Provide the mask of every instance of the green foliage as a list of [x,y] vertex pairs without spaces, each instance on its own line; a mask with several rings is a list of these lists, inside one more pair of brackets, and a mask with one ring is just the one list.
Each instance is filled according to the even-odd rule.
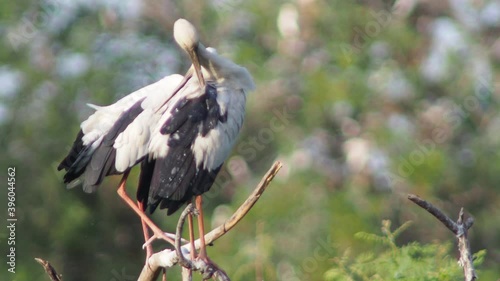
[[382,220],[382,232],[384,235],[382,236],[370,233],[361,232],[355,233],[355,237],[362,240],[374,242],[380,244],[384,244],[389,246],[393,249],[397,248],[395,239],[404,231],[409,228],[412,223],[411,221],[406,222],[398,228],[393,232],[390,231],[391,221],[389,220]]
[[[381,251],[368,251],[355,256],[349,251],[345,251],[343,255],[334,259],[334,267],[325,272],[324,276],[325,280],[338,281],[398,280],[427,281],[458,280],[463,279],[463,273],[456,260],[450,253],[452,246],[448,243],[441,243],[421,244],[416,242],[412,242],[402,246],[397,246],[395,240],[405,230],[411,225],[410,221],[405,223],[394,231],[390,230],[391,222],[385,219],[382,223],[382,235],[361,232],[356,234],[355,237],[362,240],[367,241],[374,245],[382,245]],[[475,254],[475,260],[474,264],[476,268],[483,262],[486,252],[484,249]]]

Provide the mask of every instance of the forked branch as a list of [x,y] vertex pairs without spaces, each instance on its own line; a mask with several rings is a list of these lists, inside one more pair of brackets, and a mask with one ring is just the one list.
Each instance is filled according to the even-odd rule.
[[[205,235],[205,240],[207,244],[211,244],[216,240],[221,237],[233,228],[250,210],[258,200],[269,184],[283,165],[277,160],[263,178],[254,190],[245,201],[232,216],[221,225]],[[140,275],[137,281],[151,281],[156,279],[162,268],[169,268],[175,265],[180,261],[176,250],[167,249],[154,254],[149,258]],[[180,247],[180,251],[185,252],[191,251],[189,244]],[[197,251],[200,247],[200,241],[199,239],[194,242]],[[223,277],[216,274],[213,275],[220,280],[227,280]]]
[[413,194],[409,194],[408,199],[426,210],[444,224],[450,231],[454,233],[458,241],[458,247],[460,255],[458,262],[463,269],[464,275],[466,281],[473,281],[478,279],[473,266],[473,260],[468,239],[468,231],[473,225],[474,220],[471,216],[464,222],[464,210],[461,208],[457,222],[455,222],[445,214],[442,211],[425,200]]

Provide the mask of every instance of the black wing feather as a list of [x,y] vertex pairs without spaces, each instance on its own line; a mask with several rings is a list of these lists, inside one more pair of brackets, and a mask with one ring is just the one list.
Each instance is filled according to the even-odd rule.
[[200,195],[206,192],[210,189],[214,182],[222,166],[221,164],[220,166],[213,170],[212,171],[202,170],[198,173],[200,173],[193,184],[194,187],[193,192],[194,195]]
[[169,148],[167,155],[157,159],[149,179],[141,177],[142,185],[150,182],[149,196],[147,200],[151,214],[158,206],[162,209],[168,208],[168,215],[173,213],[194,196],[199,195],[209,190],[215,179],[220,167],[210,171],[203,169],[202,165],[197,166],[192,147],[197,137],[205,136],[216,127],[221,118],[220,108],[217,102],[217,91],[213,85],[207,84],[203,95],[191,99],[183,98],[174,106],[171,112],[172,116],[161,126],[160,133],[170,135],[167,144]]
[[219,106],[216,99],[217,97],[216,93],[216,89],[212,87],[207,87],[207,97],[206,101],[207,115],[203,123],[201,134],[202,136],[206,136],[210,130],[214,129],[220,120],[221,122],[224,118],[221,119],[221,114]]
[[124,131],[143,110],[141,106],[142,100],[140,100],[126,111],[122,113],[110,130],[104,137],[98,148],[91,152],[91,144],[84,146],[82,139],[84,135],[81,129],[78,134],[72,148],[69,153],[59,165],[58,170],[65,169],[64,182],[68,183],[76,179],[84,174],[84,188],[88,187],[95,188],[101,183],[104,177],[110,175],[118,173],[114,167],[116,152],[113,146],[114,142],[119,134]]
[[119,134],[123,132],[143,110],[141,106],[142,100],[140,100],[126,111],[122,113],[110,130],[105,136],[100,146],[96,150],[92,156],[90,163],[85,171],[85,182],[84,186],[90,186],[91,188],[95,188],[101,183],[105,176],[116,174],[120,174],[115,169],[116,150],[113,146],[115,141]]
[[61,161],[57,168],[59,171],[63,169],[67,172],[64,176],[64,182],[68,183],[79,177],[84,171],[89,159],[88,151],[90,150],[90,147],[83,145],[82,139],[84,135],[82,129],[78,133],[71,149],[67,156]]
[[154,159],[151,160],[145,159],[141,162],[141,170],[139,179],[139,183],[137,191],[137,197],[138,201],[142,203],[143,211],[145,210],[148,205],[148,199],[151,182],[153,173],[155,166],[156,160]]

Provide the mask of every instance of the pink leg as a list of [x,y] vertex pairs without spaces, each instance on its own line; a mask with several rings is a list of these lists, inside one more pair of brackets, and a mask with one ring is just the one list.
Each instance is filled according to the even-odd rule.
[[[145,221],[141,218],[141,223],[143,231],[144,239],[145,242],[149,241],[150,238],[149,231],[148,227]],[[146,251],[147,255],[146,256],[146,261],[152,255],[153,251],[152,247],[149,243],[146,247]],[[144,210],[142,202],[137,202],[137,204],[140,210]]]
[[196,206],[199,212],[198,225],[200,237],[200,249],[199,258],[208,261],[206,250],[206,245],[204,235],[205,235],[204,224],[203,214],[202,207],[202,196],[200,195],[196,196],[195,200]]
[[150,227],[154,234],[155,238],[163,239],[173,245],[175,244],[173,240],[165,235],[165,233],[148,217],[146,215],[136,204],[128,195],[126,192],[125,185],[129,172],[125,172],[118,188],[117,192],[122,199],[138,214],[142,221]]
[[188,214],[188,219],[189,233],[190,245],[191,249],[190,250],[190,254],[191,260],[194,260],[196,257],[196,251],[194,243],[194,231],[193,218],[192,214]]

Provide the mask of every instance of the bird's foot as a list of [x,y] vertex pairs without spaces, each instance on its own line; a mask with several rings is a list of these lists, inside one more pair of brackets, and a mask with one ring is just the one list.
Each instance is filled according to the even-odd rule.
[[202,276],[203,280],[207,280],[211,278],[216,276],[220,279],[217,280],[229,280],[225,272],[221,269],[212,261],[206,256],[202,257],[203,256],[198,256],[193,262],[193,266],[202,273]]

